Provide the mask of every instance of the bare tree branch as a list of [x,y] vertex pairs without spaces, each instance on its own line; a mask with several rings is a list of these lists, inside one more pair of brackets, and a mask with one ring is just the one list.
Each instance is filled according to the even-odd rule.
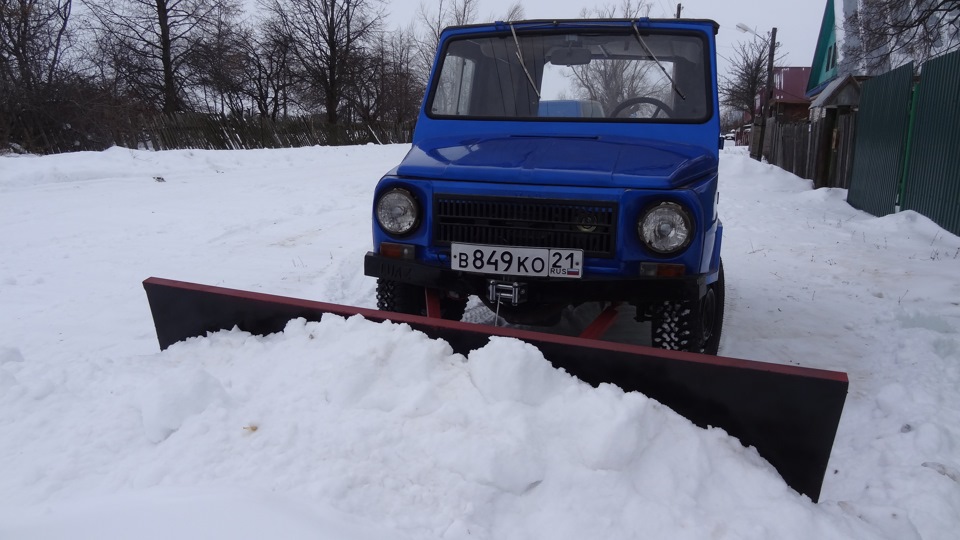
[[755,38],[751,41],[738,43],[735,47],[730,59],[731,63],[728,73],[720,77],[719,86],[720,100],[722,104],[752,116],[754,115],[755,101],[766,81],[768,44],[759,38]]
[[283,34],[289,37],[293,54],[302,70],[307,91],[321,97],[327,121],[332,124],[338,123],[341,109],[345,104],[348,89],[362,77],[362,68],[365,49],[378,35],[382,12],[382,6],[374,0],[268,0],[267,9],[276,19]]
[[111,60],[111,68],[129,89],[142,100],[156,102],[164,112],[169,113],[190,109],[189,103],[196,98],[187,91],[200,83],[195,64],[190,59],[200,56],[199,49],[217,29],[218,14],[237,10],[235,0],[83,0],[94,19],[99,45],[103,49],[103,56]]
[[858,64],[859,69],[868,73],[882,72],[910,61],[920,64],[933,57],[960,49],[960,0],[861,0],[859,9],[845,20],[845,28],[856,33],[856,39],[847,40],[843,50],[844,55]]

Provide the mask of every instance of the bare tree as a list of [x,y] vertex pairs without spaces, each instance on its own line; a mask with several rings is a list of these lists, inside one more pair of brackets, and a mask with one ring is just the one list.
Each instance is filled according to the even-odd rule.
[[580,66],[572,66],[571,68],[579,93],[578,98],[599,101],[605,111],[613,111],[621,103],[630,98],[637,97],[655,97],[663,93],[668,88],[649,76],[660,72],[647,62],[605,62],[599,61]]
[[51,83],[55,79],[62,60],[72,8],[72,0],[0,0],[0,82],[6,92],[21,91],[28,94],[38,90],[40,86]]
[[215,14],[232,0],[83,0],[92,15],[102,53],[116,77],[125,85],[128,91],[145,102],[159,103],[166,114],[188,109],[188,89],[193,83],[189,60],[204,42],[203,36],[209,29],[205,24],[216,19]]
[[847,18],[845,27],[859,31],[859,40],[851,40],[856,46],[844,46],[844,55],[859,63],[861,68],[868,72],[875,72],[881,67],[895,67],[912,60],[919,64],[940,54],[960,49],[960,0],[861,0],[859,9]]
[[420,77],[413,67],[416,44],[411,34],[404,32],[394,32],[391,36],[390,47],[388,57],[390,86],[388,90],[391,98],[382,120],[399,123],[412,122],[417,118],[426,87],[426,82],[424,78]]
[[425,80],[429,75],[439,43],[441,33],[447,26],[463,25],[475,22],[477,15],[477,6],[478,0],[437,0],[435,4],[431,5],[426,2],[421,2],[418,9],[415,24],[417,28],[415,35],[415,52],[416,69]]
[[[438,47],[441,33],[446,27],[460,25],[471,24],[478,21],[479,0],[438,0],[432,4],[425,2],[421,2],[417,11],[414,23],[414,29],[406,31],[414,36],[415,47],[413,56],[414,70],[421,79],[426,80],[429,76]],[[525,16],[520,0],[516,0],[502,17],[489,14],[488,19],[501,19],[507,21],[515,21],[522,20]]]
[[413,71],[411,67],[415,44],[410,35],[403,31],[395,31],[381,36],[365,57],[365,79],[350,90],[351,109],[357,114],[359,120],[366,122],[376,121],[400,124],[414,121],[419,111],[419,104],[423,96],[424,83]]
[[75,117],[76,109],[68,113],[62,107],[63,102],[80,101],[72,92],[80,85],[73,82],[75,72],[71,66],[64,66],[64,57],[68,47],[72,0],[0,0],[0,145],[5,147],[14,142],[29,150],[49,151],[52,141]]
[[345,105],[348,89],[362,77],[362,60],[365,46],[376,38],[382,16],[381,5],[374,0],[268,0],[267,9],[278,22],[279,28],[291,41],[293,54],[302,72],[306,92],[319,97],[322,102],[327,121],[332,124],[338,124],[341,108]]
[[293,91],[299,79],[295,64],[292,38],[280,30],[279,22],[273,18],[260,21],[254,34],[246,44],[245,51],[247,59],[245,63],[244,90],[259,115],[274,120],[287,115],[293,103]]
[[469,24],[475,21],[477,17],[477,0],[455,0],[451,6],[449,11],[450,19],[449,25],[457,26]]
[[721,124],[721,132],[726,132],[738,128],[742,125],[743,121],[742,111],[726,108],[721,110],[721,114],[720,118]]
[[503,20],[508,21],[517,21],[521,20],[525,18],[525,13],[524,9],[519,0],[518,0],[508,8]]
[[720,101],[724,105],[750,116],[755,116],[756,99],[762,88],[766,85],[769,48],[768,42],[756,37],[751,41],[741,42],[736,45],[730,59],[731,63],[727,74],[720,77],[719,86]]
[[203,23],[207,29],[196,37],[197,41],[190,46],[187,61],[206,102],[207,110],[216,110],[242,116],[246,110],[247,94],[245,90],[247,73],[247,63],[251,61],[251,56],[247,54],[247,44],[252,41],[252,31],[242,26],[238,20],[239,12],[234,5],[220,4],[209,15],[208,20]]
[[596,18],[630,18],[634,19],[644,17],[648,18],[653,6],[649,1],[641,0],[635,4],[632,0],[621,0],[620,4],[607,4],[593,8],[592,10],[585,8],[581,9],[580,16],[583,18],[595,17]]
[[[651,96],[664,90],[649,78],[652,67],[646,62],[605,62],[599,61],[580,66],[572,66],[572,76],[580,98],[599,101],[605,111],[611,111],[628,98],[642,96]],[[653,5],[642,1],[635,5],[631,0],[624,0],[619,6],[608,5],[588,10],[584,8],[581,12],[581,17],[613,18],[617,17],[634,18],[648,16]]]

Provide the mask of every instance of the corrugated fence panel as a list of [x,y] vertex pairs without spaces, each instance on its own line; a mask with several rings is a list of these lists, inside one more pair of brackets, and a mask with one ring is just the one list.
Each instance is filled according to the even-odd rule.
[[960,50],[926,62],[923,66],[916,107],[916,112],[902,208],[918,211],[952,233],[960,236]]
[[903,169],[902,165],[909,118],[910,97],[914,65],[910,63],[888,73],[865,82],[862,89],[860,105],[856,126],[855,157],[847,200],[853,206],[877,216],[892,214],[895,210],[897,196]]

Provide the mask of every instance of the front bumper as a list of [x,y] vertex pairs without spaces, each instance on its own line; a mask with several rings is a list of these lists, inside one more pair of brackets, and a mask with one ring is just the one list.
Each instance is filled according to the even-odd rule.
[[485,296],[488,286],[488,280],[518,281],[526,285],[527,295],[525,301],[538,304],[575,304],[592,301],[623,301],[639,303],[686,300],[697,300],[705,294],[707,285],[706,275],[698,275],[678,277],[658,277],[586,276],[579,279],[524,278],[468,273],[426,264],[413,260],[390,258],[369,251],[364,258],[364,275],[445,291],[452,291],[464,296],[471,295]]

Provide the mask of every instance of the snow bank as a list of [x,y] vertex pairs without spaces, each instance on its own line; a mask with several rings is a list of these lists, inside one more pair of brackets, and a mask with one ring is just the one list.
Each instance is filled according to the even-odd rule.
[[[846,371],[852,382],[819,505],[791,491],[763,459],[717,429],[701,430],[649,398],[607,386],[593,389],[550,367],[534,347],[498,338],[466,358],[404,326],[329,317],[318,323],[291,322],[283,333],[265,337],[225,331],[159,352],[140,281],[150,275],[370,307],[375,304],[373,282],[358,270],[369,243],[370,196],[377,179],[402,157],[405,146],[239,152],[143,152],[115,149],[101,153],[0,159],[0,464],[0,538],[154,537],[517,538],[807,538],[953,540],[960,525],[960,240],[914,212],[879,219],[848,207],[843,190],[812,190],[809,182],[749,159],[739,147],[722,152],[720,199],[728,293],[722,355]],[[473,302],[466,318],[489,322],[493,315]]]
[[[421,538],[582,538],[594,535],[690,538],[719,537],[846,538],[828,511],[791,491],[766,462],[718,429],[702,430],[653,400],[606,384],[597,390],[552,367],[533,346],[511,339],[496,339],[465,358],[409,327],[327,315],[318,323],[292,320],[281,334],[258,338],[236,330],[187,341],[153,356],[81,371],[69,368],[33,370],[29,361],[16,371],[24,391],[8,393],[1,406],[8,434],[25,442],[4,461],[30,469],[31,479],[0,480],[0,500],[23,502],[68,501],[80,493],[107,498],[127,491],[142,499],[132,513],[169,512],[191,520],[190,505],[157,503],[168,486],[240,486],[257,494],[277,493]],[[242,501],[206,501],[212,519]],[[69,504],[63,518],[68,524],[78,511]],[[815,526],[796,528],[816,515]],[[764,501],[762,506],[744,505],[743,500]]]

